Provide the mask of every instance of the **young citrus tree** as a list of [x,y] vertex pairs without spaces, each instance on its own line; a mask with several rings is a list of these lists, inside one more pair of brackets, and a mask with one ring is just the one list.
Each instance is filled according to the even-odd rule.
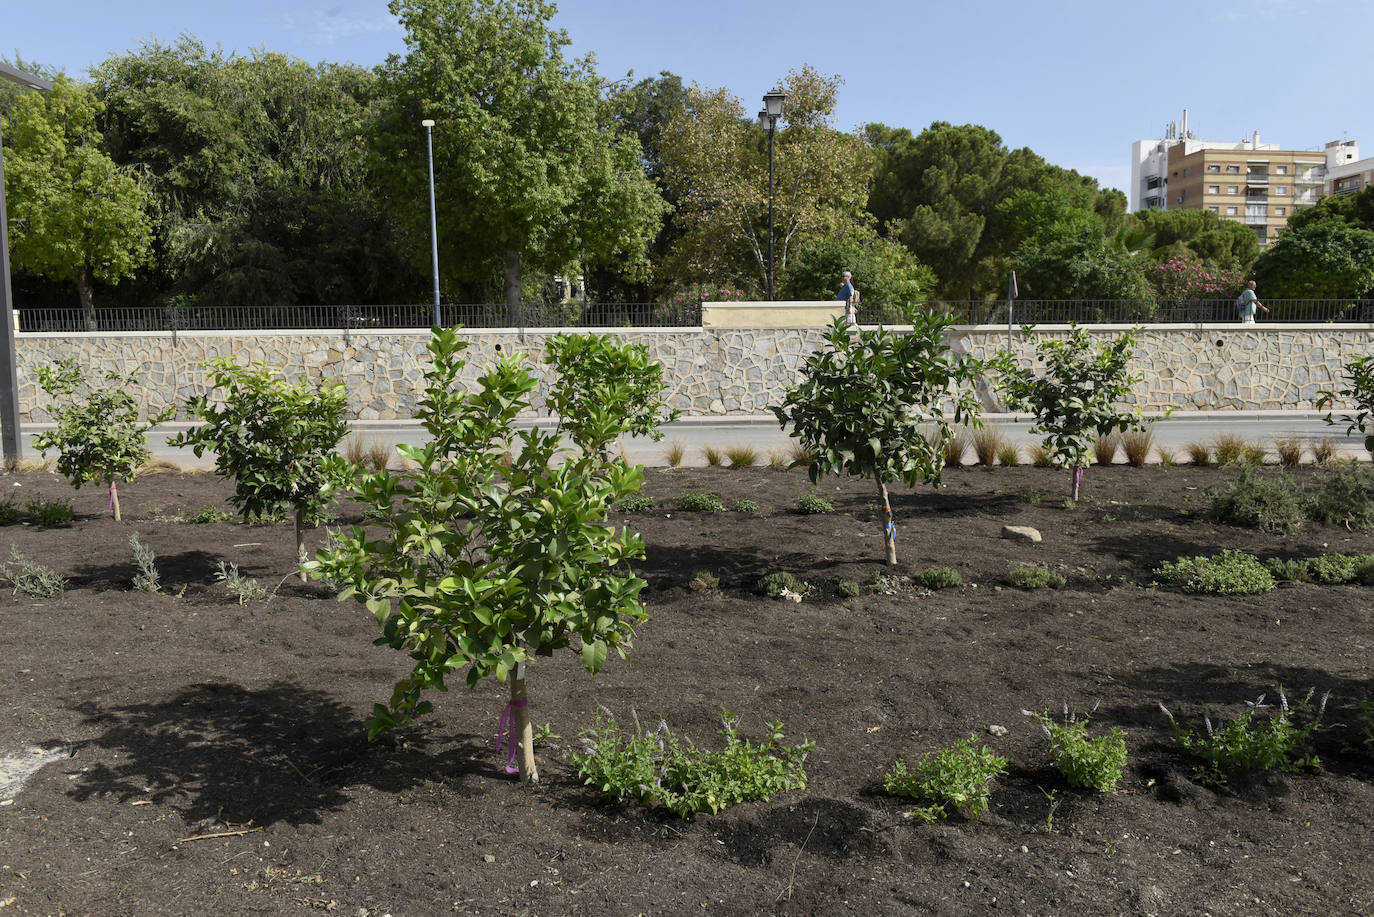
[[802,382],[786,391],[783,404],[770,409],[813,458],[808,472],[814,484],[830,473],[872,478],[878,491],[885,518],[883,533],[886,562],[896,564],[895,527],[887,486],[899,480],[911,486],[940,483],[945,443],[953,436],[952,425],[977,424],[980,406],[970,386],[988,367],[983,361],[951,354],[942,333],[954,320],[943,314],[910,312],[911,331],[851,329],[843,319],[837,319],[827,334],[827,346],[806,358]]
[[[547,398],[549,410],[560,417],[561,427],[580,449],[606,459],[611,441],[624,434],[647,436],[657,441],[662,439],[661,424],[676,421],[679,411],[667,409],[663,401],[665,386],[660,365],[652,360],[645,346],[618,342],[612,335],[578,334],[561,334],[548,339],[545,362],[555,367],[556,376]],[[594,405],[600,405],[605,410],[591,410]]]
[[212,391],[224,390],[218,403],[205,394],[188,401],[187,410],[202,423],[171,439],[172,445],[191,447],[198,458],[208,449],[214,452],[216,474],[235,479],[235,491],[231,500],[247,520],[289,504],[293,511],[297,553],[304,560],[304,525],[320,522],[331,499],[330,489],[345,479],[341,465],[328,461],[347,432],[346,416],[347,396],[342,384],[287,383],[262,363],[240,366],[227,356],[210,362]]
[[39,386],[53,399],[52,413],[57,422],[56,428],[38,435],[33,443],[45,457],[49,449],[58,450],[57,468],[77,490],[87,483],[100,482],[108,486],[110,508],[115,521],[122,521],[117,482],[131,482],[150,455],[146,434],[150,428],[170,418],[176,411],[171,407],[141,423],[138,404],[131,392],[138,390],[138,373],[105,372],[106,387],[95,387],[87,378],[75,359],[65,358],[48,367],[38,367]]
[[[1030,411],[1037,420],[1030,433],[1044,435],[1043,443],[1054,467],[1073,468],[1072,498],[1077,501],[1084,468],[1090,463],[1093,446],[1098,436],[1146,428],[1139,408],[1128,412],[1116,406],[1143,377],[1128,370],[1139,330],[1129,331],[1094,350],[1085,329],[1074,324],[1065,338],[1043,338],[1034,342],[1038,361],[1046,364],[1044,376],[1037,376],[1031,368],[1011,367],[1009,353],[1001,387],[1009,409]],[[1028,325],[1022,330],[1029,335],[1032,330]]]
[[[1352,357],[1344,366],[1347,387],[1337,391],[1323,390],[1316,406],[1320,409],[1328,408],[1338,399],[1355,405],[1355,411],[1339,415],[1339,422],[1347,425],[1346,436],[1358,429],[1364,437],[1364,446],[1369,452],[1374,453],[1374,424],[1370,419],[1374,412],[1374,356]],[[1328,412],[1324,418],[1326,424],[1334,425],[1338,423],[1334,412]]]
[[[598,673],[612,650],[627,659],[635,628],[648,617],[637,596],[646,584],[628,570],[627,562],[644,554],[643,540],[606,524],[612,506],[643,486],[642,468],[618,459],[604,462],[596,449],[567,450],[560,435],[535,429],[516,432],[514,425],[538,382],[516,357],[502,358],[468,390],[458,381],[466,346],[455,329],[435,329],[429,347],[433,359],[416,415],[432,438],[422,447],[402,445],[397,450],[419,467],[403,477],[385,471],[357,476],[355,496],[375,512],[380,530],[357,527],[340,536],[337,549],[320,551],[309,567],[315,575],[346,584],[341,596],[364,602],[383,630],[379,642],[407,652],[416,662],[410,674],[395,685],[389,704],[376,704],[367,724],[370,738],[434,709],[421,695],[427,688],[447,689],[446,679],[464,668],[469,689],[492,675],[511,689],[501,726],[510,721],[508,771],[536,783],[526,664],[560,649],[577,649],[588,672]],[[612,437],[623,431],[604,416],[613,409],[593,401],[582,404],[577,422]]]

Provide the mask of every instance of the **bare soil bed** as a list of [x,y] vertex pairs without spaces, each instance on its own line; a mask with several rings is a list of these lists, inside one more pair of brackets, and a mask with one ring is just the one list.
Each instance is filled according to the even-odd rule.
[[[932,593],[903,581],[894,593],[837,598],[836,584],[884,573],[876,492],[866,482],[832,479],[821,488],[837,512],[802,517],[792,507],[809,486],[800,471],[650,470],[653,511],[621,518],[646,536],[649,621],[640,631],[632,659],[589,678],[573,653],[531,665],[532,718],[561,736],[540,749],[543,784],[526,788],[504,774],[495,736],[506,690],[494,682],[436,697],[436,714],[369,745],[362,720],[408,666],[404,655],[371,644],[378,630],[365,608],[294,580],[291,527],[178,522],[206,505],[226,506],[230,485],[209,475],[146,476],[123,490],[124,524],[105,519],[106,495],[38,472],[0,478],[21,505],[33,496],[74,498],[78,518],[69,527],[0,526],[0,556],[14,546],[72,579],[66,594],[43,601],[0,592],[0,753],[18,759],[31,746],[57,754],[0,808],[0,912],[7,914],[558,914],[1323,915],[1374,913],[1374,765],[1348,704],[1370,697],[1371,590],[1297,583],[1254,598],[1201,597],[1149,585],[1159,562],[1236,546],[1264,557],[1374,552],[1372,535],[1313,525],[1288,538],[1202,523],[1196,517],[1206,486],[1235,476],[1229,469],[1090,468],[1077,507],[1064,507],[1068,473],[1033,468],[951,469],[944,488],[894,493],[903,574],[940,564],[958,569],[966,585]],[[622,722],[667,720],[678,734],[715,746],[721,708],[741,714],[746,734],[761,736],[765,720],[784,720],[790,739],[812,738],[808,789],[685,821],[584,788],[564,754],[603,704]],[[1232,715],[1276,688],[1332,690],[1317,771],[1240,777],[1220,791],[1197,784],[1157,705],[1189,720]],[[881,789],[884,770],[973,733],[1012,761],[985,817],[924,825]],[[1126,733],[1131,759],[1120,791],[1102,796],[1070,790],[1050,761],[1043,733],[1021,710],[1059,710],[1064,703]],[[757,501],[759,513],[678,513],[671,501],[689,487]],[[278,590],[270,602],[240,606],[213,579],[220,560]],[[132,532],[156,550],[166,595],[133,592]],[[801,605],[752,594],[762,574],[785,570],[818,587]],[[1065,589],[1024,591],[1005,584],[1009,567],[1040,562],[1067,576]],[[1035,545],[998,537],[1004,524],[1035,525],[1045,538]],[[692,592],[688,582],[702,569],[721,577],[720,593]]]

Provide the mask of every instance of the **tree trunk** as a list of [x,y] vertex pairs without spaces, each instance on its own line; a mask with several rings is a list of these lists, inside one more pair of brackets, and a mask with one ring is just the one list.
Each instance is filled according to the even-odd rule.
[[89,332],[97,330],[97,326],[93,301],[93,285],[88,271],[83,269],[77,275],[75,279],[86,328]]
[[875,479],[881,499],[881,510],[885,515],[883,538],[886,562],[890,566],[895,566],[897,562],[895,543],[895,524],[887,490],[885,485],[875,474]]
[[532,723],[529,714],[525,672],[525,664],[519,663],[510,678],[510,696],[511,706],[510,741],[514,744],[518,741],[519,766],[521,781],[525,783],[539,783],[539,775],[534,754]]
[[111,480],[109,484],[109,488],[110,504],[114,521],[118,522],[122,521],[119,499],[116,482]]
[[306,560],[306,555],[304,541],[304,507],[298,504],[294,508],[294,528],[298,561],[302,566],[298,574],[302,583],[309,581],[303,566]]
[[1076,502],[1079,497],[1079,490],[1084,470],[1084,466],[1074,466],[1073,470],[1072,489],[1072,499]]
[[507,246],[505,271],[506,283],[506,301],[509,327],[523,327],[523,319],[521,298],[522,264],[519,252],[513,244]]

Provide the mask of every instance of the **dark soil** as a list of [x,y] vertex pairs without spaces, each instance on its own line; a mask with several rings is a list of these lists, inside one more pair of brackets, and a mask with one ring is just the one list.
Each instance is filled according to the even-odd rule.
[[[649,621],[640,631],[632,659],[589,678],[572,652],[531,665],[532,717],[563,737],[540,749],[543,784],[528,788],[505,775],[495,736],[506,689],[493,682],[435,697],[437,713],[369,745],[361,723],[408,666],[405,656],[372,644],[377,625],[363,607],[292,579],[291,527],[177,521],[206,505],[227,506],[228,485],[209,475],[148,476],[123,489],[124,524],[106,520],[103,491],[73,491],[50,473],[0,477],[17,499],[74,497],[77,521],[66,527],[3,526],[0,538],[71,578],[67,593],[48,601],[1,593],[0,754],[36,747],[70,749],[70,756],[44,766],[0,812],[0,912],[26,914],[541,914],[1333,915],[1374,913],[1374,765],[1354,703],[1371,696],[1369,588],[1295,584],[1255,598],[1198,597],[1148,585],[1158,562],[1235,546],[1266,557],[1374,551],[1374,536],[1318,525],[1286,538],[1198,522],[1204,489],[1233,470],[1090,468],[1078,506],[1064,508],[1069,474],[1033,468],[951,470],[941,490],[896,491],[901,574],[940,564],[959,570],[965,586],[932,593],[898,580],[894,593],[838,599],[836,585],[884,574],[876,492],[868,482],[827,481],[834,515],[798,516],[791,507],[810,487],[799,471],[688,469],[648,473],[655,511],[623,518],[646,536]],[[741,715],[746,733],[761,735],[766,720],[784,720],[790,737],[814,739],[806,789],[685,822],[584,788],[563,753],[602,706],[713,746],[722,707]],[[1222,790],[1197,784],[1157,705],[1188,721],[1233,716],[1276,689],[1333,691],[1314,771],[1237,776]],[[986,815],[925,825],[881,790],[886,768],[974,733],[1012,761]],[[1040,728],[1020,711],[1060,710],[1064,704],[1126,731],[1131,758],[1121,789],[1105,796],[1071,790],[1051,764]],[[688,487],[758,502],[757,515],[677,513],[671,501]],[[270,602],[239,606],[213,579],[221,559],[278,590]],[[800,605],[753,595],[759,576],[783,569],[815,585],[818,593]],[[156,550],[166,595],[132,592],[132,532]],[[1042,562],[1069,578],[1064,590],[1023,591],[1004,584],[1009,567]],[[999,538],[1005,524],[1037,526],[1041,545]],[[687,584],[700,569],[720,576],[720,593],[694,593]]]

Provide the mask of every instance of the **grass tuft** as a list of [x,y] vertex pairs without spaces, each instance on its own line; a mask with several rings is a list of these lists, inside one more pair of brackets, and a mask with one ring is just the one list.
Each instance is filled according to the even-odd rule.
[[670,467],[676,468],[680,466],[685,457],[686,450],[686,446],[681,440],[674,440],[669,442],[665,448],[665,455]]
[[1141,467],[1147,464],[1153,445],[1153,430],[1148,428],[1144,431],[1129,431],[1122,435],[1121,441],[1128,465],[1135,467]]
[[725,451],[725,455],[729,462],[729,467],[733,469],[749,468],[758,464],[759,458],[757,450],[747,445],[730,446]]
[[1100,465],[1112,465],[1121,446],[1121,437],[1117,432],[1097,437],[1094,443],[1093,450],[1096,463]]

